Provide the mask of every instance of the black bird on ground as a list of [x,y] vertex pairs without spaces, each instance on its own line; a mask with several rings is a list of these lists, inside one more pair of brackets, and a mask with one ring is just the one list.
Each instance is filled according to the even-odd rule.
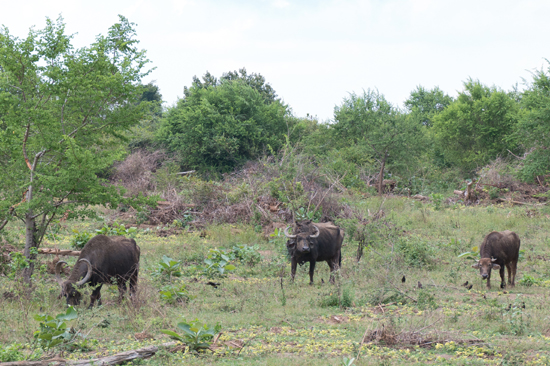
[[417,285],[419,289],[422,289],[423,287],[420,281],[419,280]]
[[471,284],[465,288],[469,289],[467,290],[471,290],[473,286],[473,284]]
[[402,283],[405,283],[406,282],[406,278],[404,274],[401,280]]
[[465,287],[468,286],[469,282],[467,280],[466,282],[461,285]]

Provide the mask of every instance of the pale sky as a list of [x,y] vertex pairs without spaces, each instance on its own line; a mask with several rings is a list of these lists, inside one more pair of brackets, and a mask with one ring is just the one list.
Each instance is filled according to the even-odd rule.
[[98,34],[105,34],[120,13],[136,24],[140,48],[146,49],[148,57],[157,68],[144,82],[156,80],[167,106],[173,105],[183,94],[183,87],[190,85],[194,75],[201,76],[207,71],[218,77],[225,72],[245,67],[248,71],[262,74],[297,117],[304,117],[308,113],[324,121],[333,118],[333,108],[352,92],[361,93],[363,89],[376,88],[393,104],[401,106],[418,84],[430,89],[437,86],[454,97],[463,87],[463,82],[469,77],[507,90],[531,77],[530,71],[548,67],[544,58],[550,58],[550,21],[550,1],[466,0],[457,1],[433,0],[325,1],[263,0],[248,1],[178,0],[100,0],[90,1],[68,0],[0,0],[0,24],[7,26],[11,34],[23,37],[33,25],[40,29],[44,27],[46,17],[56,19],[60,13],[65,18],[67,33],[78,33],[73,43],[79,47],[90,44]]

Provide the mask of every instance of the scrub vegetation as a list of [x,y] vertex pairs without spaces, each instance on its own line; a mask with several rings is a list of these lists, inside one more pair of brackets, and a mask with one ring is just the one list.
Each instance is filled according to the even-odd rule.
[[[138,349],[140,356],[127,364],[160,365],[200,364],[329,365],[380,365],[425,364],[472,365],[537,365],[550,363],[550,311],[547,305],[550,285],[550,211],[548,201],[550,104],[549,70],[537,70],[522,92],[484,85],[478,80],[467,80],[456,100],[437,88],[416,88],[402,108],[387,101],[381,91],[370,89],[348,95],[335,108],[333,121],[319,121],[313,116],[295,116],[262,75],[241,70],[194,78],[177,105],[164,109],[158,86],[140,81],[148,73],[145,52],[138,50],[134,24],[123,18],[88,48],[74,50],[61,18],[23,39],[13,38],[5,27],[0,32],[0,307],[0,361],[42,360],[46,363],[96,359]],[[74,255],[96,234],[128,236],[142,248],[137,297],[119,302],[117,286],[104,285],[101,306],[86,309],[92,287],[81,287],[83,304],[68,309],[53,272],[59,259],[74,265],[77,258],[42,254],[58,248]],[[291,281],[284,228],[302,220],[333,223],[345,230],[341,269],[337,271],[335,284],[329,284],[329,266],[317,263],[314,284],[309,286],[308,264],[298,267],[295,283]],[[514,230],[522,241],[515,288],[487,288],[472,265],[478,257],[480,243],[490,231]]]

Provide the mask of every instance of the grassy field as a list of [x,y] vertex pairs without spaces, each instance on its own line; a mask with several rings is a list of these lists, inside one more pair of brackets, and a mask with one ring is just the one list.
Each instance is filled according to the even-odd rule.
[[[266,238],[251,226],[227,225],[210,226],[203,230],[164,237],[156,236],[156,230],[139,230],[135,238],[141,249],[141,266],[138,302],[125,301],[118,305],[116,285],[102,288],[103,306],[87,311],[90,289],[84,288],[85,303],[76,308],[79,317],[66,323],[87,337],[66,348],[62,356],[69,359],[88,359],[170,341],[161,329],[177,330],[176,325],[183,318],[213,326],[219,322],[222,333],[213,348],[201,354],[163,350],[151,358],[132,363],[147,365],[179,365],[183,362],[200,365],[221,364],[298,365],[344,365],[347,358],[355,358],[354,365],[446,364],[451,365],[529,365],[550,364],[550,310],[548,298],[550,284],[549,249],[550,210],[542,206],[437,206],[404,198],[369,198],[352,202],[364,212],[375,212],[382,206],[383,217],[369,225],[369,232],[361,261],[356,260],[358,243],[347,237],[344,241],[342,268],[334,285],[328,284],[329,270],[325,263],[318,263],[313,287],[308,285],[308,264],[299,267],[295,284],[290,282],[290,263],[286,257],[284,236]],[[0,280],[0,343],[3,347],[1,355],[28,354],[33,347],[33,333],[40,329],[36,314],[54,315],[67,311],[64,301],[57,298],[60,289],[53,276],[43,269],[37,271],[33,291],[28,291],[18,279],[9,277],[11,267],[7,266]],[[479,245],[487,233],[506,229],[515,231],[521,237],[523,254],[518,266],[517,287],[500,290],[498,273],[492,272],[492,290],[487,290],[471,260],[457,256]],[[223,278],[207,279],[197,268],[213,248],[230,248],[239,244],[256,246],[263,259],[255,264],[233,261],[237,269]],[[93,231],[104,223],[88,221],[62,224],[55,236],[49,236],[47,247],[68,248],[75,229]],[[182,276],[169,278],[158,274],[157,268],[164,255],[181,262]],[[180,299],[162,299],[159,290],[180,289]],[[10,234],[15,240],[24,234],[13,228]],[[466,281],[474,286],[469,290],[461,285]],[[207,285],[208,280],[219,284],[217,288]],[[58,353],[62,348],[56,347],[50,353]],[[40,257],[43,263],[52,258]]]

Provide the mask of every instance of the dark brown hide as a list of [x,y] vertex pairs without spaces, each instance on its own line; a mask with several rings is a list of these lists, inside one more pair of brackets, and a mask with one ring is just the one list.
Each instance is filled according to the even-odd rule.
[[344,231],[340,228],[331,222],[314,224],[310,221],[306,221],[295,225],[293,231],[293,235],[288,235],[287,247],[291,261],[291,274],[292,280],[294,280],[298,263],[301,265],[306,262],[310,263],[309,273],[310,279],[310,284],[313,284],[313,279],[316,262],[323,261],[327,262],[331,271],[330,281],[334,284],[334,277],[333,272],[339,269],[341,265],[341,249],[344,237]]
[[96,299],[101,306],[101,296],[100,291],[103,284],[111,284],[116,283],[119,290],[119,302],[122,298],[126,289],[126,281],[130,282],[130,295],[135,297],[139,269],[140,249],[137,245],[134,239],[129,239],[122,236],[116,236],[110,237],[103,235],[97,235],[88,241],[82,250],[80,255],[67,280],[61,283],[61,296],[66,296],[68,305],[78,305],[80,301],[81,295],[75,288],[78,281],[87,276],[88,272],[88,264],[83,260],[87,260],[91,264],[92,272],[86,283],[93,287],[97,286],[92,293],[89,307],[93,307]]
[[515,287],[515,277],[517,268],[517,264],[519,256],[520,240],[517,234],[511,231],[494,232],[486,236],[480,248],[480,261],[471,267],[478,268],[483,279],[487,279],[487,288],[490,289],[491,269],[500,270],[501,284],[502,289],[505,285],[505,280],[504,267],[506,267],[508,272],[508,283],[511,287]]

